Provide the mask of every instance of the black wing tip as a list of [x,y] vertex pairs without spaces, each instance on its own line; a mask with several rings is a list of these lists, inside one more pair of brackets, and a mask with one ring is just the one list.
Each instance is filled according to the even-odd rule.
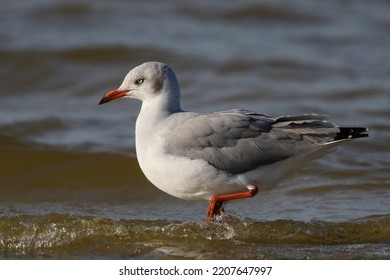
[[348,139],[360,138],[367,137],[369,136],[368,131],[368,129],[363,127],[340,127],[340,132],[337,133],[335,139],[334,138],[335,141],[339,140]]

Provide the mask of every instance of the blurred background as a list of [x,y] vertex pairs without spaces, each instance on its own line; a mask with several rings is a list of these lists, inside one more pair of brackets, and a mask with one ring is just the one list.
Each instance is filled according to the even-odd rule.
[[[331,121],[346,126],[364,126],[370,128],[370,138],[360,139],[311,164],[269,192],[260,193],[256,198],[227,205],[227,211],[238,214],[258,224],[285,218],[299,223],[287,226],[300,232],[300,222],[312,224],[313,219],[331,222],[323,227],[325,232],[333,231],[335,224],[349,220],[376,217],[360,229],[363,233],[379,223],[384,237],[390,230],[390,150],[390,78],[390,2],[386,0],[340,0],[318,1],[305,0],[239,1],[127,1],[123,0],[103,1],[34,0],[8,1],[0,0],[0,224],[3,228],[0,238],[0,249],[3,257],[74,256],[68,251],[62,255],[55,250],[85,236],[83,220],[91,228],[100,230],[101,222],[93,219],[106,219],[113,224],[125,219],[148,232],[154,231],[144,221],[159,221],[170,230],[173,224],[188,228],[200,235],[199,222],[183,225],[182,221],[203,221],[207,202],[189,202],[170,197],[153,187],[143,176],[136,161],[134,142],[134,124],[140,108],[139,101],[121,100],[102,106],[97,105],[104,93],[119,86],[129,70],[142,62],[154,60],[165,62],[174,69],[181,85],[183,109],[203,112],[241,108],[249,109],[274,116],[305,113],[321,113],[331,116]],[[125,252],[99,256],[154,258],[161,257],[190,257],[188,248],[179,254],[150,245],[158,251]],[[300,255],[294,250],[287,255],[262,255],[256,252],[246,257],[304,258],[313,252],[308,249]],[[390,250],[387,242],[377,255],[362,255],[374,258],[388,256]],[[276,227],[282,233],[287,224],[283,223]],[[63,234],[55,225],[63,223]],[[84,252],[79,257],[95,257]],[[233,257],[245,257],[238,254],[232,249]],[[206,255],[215,259],[221,255]],[[371,251],[361,247],[355,250]],[[239,230],[235,234],[242,237]]]

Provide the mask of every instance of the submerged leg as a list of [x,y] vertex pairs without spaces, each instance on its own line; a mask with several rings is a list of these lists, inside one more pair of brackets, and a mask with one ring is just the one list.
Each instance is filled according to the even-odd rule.
[[254,187],[245,192],[222,195],[219,195],[213,196],[208,207],[207,212],[207,216],[208,220],[212,221],[214,216],[216,215],[220,215],[224,211],[222,207],[224,202],[230,200],[236,199],[253,197],[258,191],[258,187]]

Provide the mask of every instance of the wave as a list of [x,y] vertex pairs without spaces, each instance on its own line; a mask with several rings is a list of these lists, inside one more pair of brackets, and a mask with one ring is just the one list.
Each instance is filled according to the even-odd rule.
[[[33,67],[44,68],[49,66],[47,62],[51,61],[57,65],[62,65],[65,63],[88,63],[100,65],[111,63],[116,66],[126,64],[128,69],[130,64],[135,63],[139,63],[159,58],[165,58],[165,60],[178,60],[183,59],[190,60],[189,56],[183,57],[176,53],[160,47],[148,46],[130,46],[120,43],[111,44],[72,46],[66,46],[62,48],[54,49],[36,49],[32,48],[28,49],[10,49],[0,48],[0,62],[14,67],[18,69],[22,69],[24,61],[24,67],[26,67],[25,62],[28,61]],[[8,69],[8,72],[12,72],[13,69]],[[196,62],[195,57],[193,62]]]
[[[329,256],[330,245],[335,251],[333,257],[340,256],[347,258],[389,258],[390,228],[390,215],[381,215],[341,222],[328,222],[317,220],[306,222],[289,220],[261,221],[246,220],[233,216],[212,223],[201,221],[180,222],[163,220],[114,220],[106,218],[65,214],[49,214],[47,215],[24,215],[0,218],[0,255],[4,258],[139,258],[145,259],[156,258],[206,259],[211,258],[227,259],[256,258],[302,258],[302,252],[317,251],[317,255],[311,255],[312,258],[323,258]],[[360,255],[363,248],[367,255]],[[344,255],[347,247],[350,254]]]
[[309,24],[323,23],[327,22],[327,18],[323,16],[299,12],[295,10],[295,11],[289,7],[285,7],[273,5],[255,5],[238,9],[225,13],[222,17],[227,20],[240,20],[251,19],[263,21],[283,21],[291,23],[311,23]]
[[320,13],[315,14],[301,11],[291,6],[286,7],[281,5],[255,4],[251,5],[236,7],[225,6],[222,10],[221,7],[210,8],[209,6],[207,10],[204,6],[188,5],[181,6],[176,9],[179,13],[191,16],[195,18],[208,19],[221,19],[227,21],[232,21],[253,20],[267,22],[275,21],[275,22],[302,23],[318,24],[327,23],[329,19],[324,15],[320,15]]

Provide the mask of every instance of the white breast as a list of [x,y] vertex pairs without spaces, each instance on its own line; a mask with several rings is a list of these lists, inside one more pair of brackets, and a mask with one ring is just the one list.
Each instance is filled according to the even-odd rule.
[[165,142],[159,135],[154,141],[141,141],[137,136],[136,150],[137,148],[137,157],[141,168],[148,180],[161,190],[173,196],[184,199],[191,200],[210,200],[214,195],[235,192],[243,190],[245,185],[238,181],[236,177],[219,170],[210,165],[205,161],[200,159],[192,160],[188,158],[170,155],[165,152],[164,146]]

